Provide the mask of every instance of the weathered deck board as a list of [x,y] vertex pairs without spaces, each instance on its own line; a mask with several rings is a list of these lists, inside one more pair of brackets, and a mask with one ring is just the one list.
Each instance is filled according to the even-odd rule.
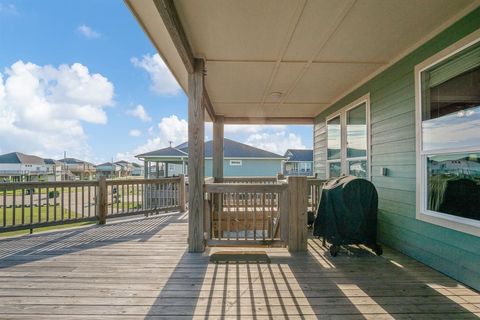
[[182,319],[236,317],[264,319],[273,318],[376,319],[406,319],[411,318],[434,319],[477,319],[480,315],[480,294],[445,276],[407,257],[386,248],[384,256],[379,257],[355,247],[332,259],[318,240],[309,240],[308,253],[290,254],[283,248],[266,249],[272,260],[271,264],[244,264],[216,265],[208,262],[208,255],[187,252],[187,219],[178,213],[144,219],[123,221],[109,224],[0,240],[0,318],[71,319],[111,319],[178,318]]

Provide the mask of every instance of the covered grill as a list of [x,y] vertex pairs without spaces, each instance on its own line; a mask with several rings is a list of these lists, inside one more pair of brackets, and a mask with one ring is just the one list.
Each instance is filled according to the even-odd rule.
[[376,241],[377,225],[378,197],[377,192],[374,186],[370,181],[352,176],[346,176],[330,180],[325,183],[314,224],[313,235],[318,237],[322,237],[331,243],[330,252],[334,257],[337,254],[340,246],[351,244],[363,244],[371,248],[376,254],[381,255],[383,251]]

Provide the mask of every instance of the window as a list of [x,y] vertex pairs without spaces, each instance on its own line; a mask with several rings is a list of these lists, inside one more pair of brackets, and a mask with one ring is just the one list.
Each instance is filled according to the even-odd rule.
[[242,166],[242,160],[230,160],[230,166]]
[[369,135],[369,95],[366,95],[327,118],[327,175],[329,178],[338,177],[344,174],[356,176],[367,179],[369,178]]
[[480,236],[480,30],[422,63],[416,67],[417,145],[417,187],[419,191],[417,197],[417,218],[425,221]]

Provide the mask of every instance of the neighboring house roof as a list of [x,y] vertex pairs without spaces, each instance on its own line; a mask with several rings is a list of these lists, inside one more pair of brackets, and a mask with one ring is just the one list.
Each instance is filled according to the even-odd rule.
[[67,158],[63,159],[59,159],[58,161],[63,163],[70,164],[85,164],[94,166],[93,165],[93,164],[86,161],[81,160],[73,158]]
[[112,167],[117,165],[111,162],[105,162],[107,163],[103,163],[95,166],[96,167],[107,167],[105,166]]
[[43,159],[45,163],[45,164],[49,164],[60,165],[61,163],[62,162],[53,159],[47,158],[45,159]]
[[11,152],[13,153],[9,153],[1,155],[0,156],[0,163],[9,164],[32,164],[41,165],[45,164],[45,160],[41,158],[36,156],[24,154],[19,152]]
[[136,156],[137,158],[140,157],[173,157],[178,156],[180,157],[189,155],[186,152],[182,151],[177,148],[169,147],[161,149],[142,154]]
[[[224,139],[224,158],[260,158],[283,159],[284,157],[280,155],[232,140],[228,139]],[[138,157],[144,158],[153,157],[163,157],[188,156],[188,141],[175,147],[170,147],[135,156]],[[213,141],[209,141],[205,142],[205,157],[210,158],[213,156]]]
[[144,167],[143,166],[137,163],[133,162],[131,163],[133,167],[140,168]]
[[289,158],[288,159],[288,161],[303,162],[313,162],[313,150],[309,149],[288,149],[285,154],[285,157]]

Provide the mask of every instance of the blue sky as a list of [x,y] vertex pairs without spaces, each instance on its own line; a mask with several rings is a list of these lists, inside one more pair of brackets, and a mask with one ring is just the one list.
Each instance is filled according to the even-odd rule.
[[[148,39],[123,2],[119,0],[83,1],[48,0],[44,1],[0,1],[0,153],[15,151],[37,154],[46,157],[62,157],[64,149],[68,155],[87,159],[94,162],[123,158],[132,159],[134,154],[166,146],[169,140],[179,143],[186,138],[187,98],[175,82]],[[233,126],[226,129],[226,137],[268,149],[275,152],[282,152],[289,147],[312,147],[312,126]],[[211,138],[210,128],[207,124],[207,138]]]

